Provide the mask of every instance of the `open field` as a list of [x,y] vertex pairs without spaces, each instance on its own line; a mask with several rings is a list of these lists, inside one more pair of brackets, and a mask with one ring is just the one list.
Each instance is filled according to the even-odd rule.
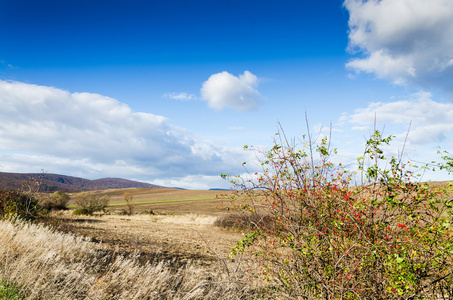
[[161,215],[137,214],[130,216],[112,214],[99,216],[74,216],[66,212],[55,215],[64,221],[65,227],[69,231],[78,235],[89,237],[92,241],[100,242],[114,252],[129,255],[137,252],[143,261],[147,260],[154,261],[163,259],[168,260],[175,260],[178,265],[184,264],[189,261],[194,261],[200,265],[209,265],[216,262],[219,257],[226,258],[230,250],[241,237],[240,233],[213,226],[216,216],[194,214],[174,215]]
[[[108,209],[112,211],[120,211],[126,208],[124,197],[124,193],[126,192],[133,196],[134,212],[148,212],[174,214],[201,214],[215,216],[221,216],[224,212],[217,207],[228,201],[224,196],[232,191],[191,190],[169,189],[117,189],[98,192],[101,195],[106,195],[110,196],[110,205]],[[74,202],[73,197],[78,194],[72,194],[69,204],[70,208],[74,206]]]
[[[101,195],[110,195],[111,201],[106,214],[91,216],[73,216],[70,211],[56,213],[55,217],[61,220],[65,230],[88,237],[96,241],[100,241],[114,251],[129,254],[137,252],[142,256],[142,260],[175,259],[180,264],[195,260],[199,265],[208,265],[216,261],[219,256],[226,257],[231,249],[241,237],[240,233],[213,226],[216,219],[225,215],[225,205],[229,200],[223,196],[229,191],[210,191],[166,189],[120,189],[100,192]],[[125,209],[124,196],[125,191],[133,196],[134,208],[134,214],[130,216],[117,214]]]

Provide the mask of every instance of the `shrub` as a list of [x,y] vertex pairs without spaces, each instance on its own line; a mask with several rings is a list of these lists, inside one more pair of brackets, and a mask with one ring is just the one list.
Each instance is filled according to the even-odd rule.
[[[418,183],[416,175],[410,167],[410,162],[405,163],[396,157],[386,158],[381,146],[391,143],[392,136],[383,138],[377,129],[366,143],[365,154],[358,159],[358,169],[355,173],[345,170],[341,164],[334,164],[330,158],[337,150],[330,148],[327,137],[315,144],[309,134],[301,146],[288,142],[283,133],[278,133],[271,150],[263,152],[253,148],[261,159],[262,171],[246,177],[229,177],[238,190],[230,204],[246,215],[264,216],[256,222],[232,250],[233,255],[249,252],[255,255],[260,264],[260,268],[255,275],[267,281],[270,287],[281,296],[310,299],[450,299],[453,295],[452,281],[453,255],[452,201],[448,198],[450,187],[431,188],[429,184]],[[265,218],[270,218],[271,222],[265,222]]]
[[0,190],[0,219],[13,218],[20,218],[28,220],[32,220],[37,218],[40,214],[41,208],[38,202],[34,197],[34,196],[28,193],[23,193],[19,191],[11,190]]
[[124,199],[126,203],[127,208],[126,213],[128,215],[132,215],[133,213],[134,208],[133,199],[133,194],[132,196],[129,192],[125,192],[124,195]]
[[69,195],[66,193],[62,193],[58,191],[46,196],[41,199],[40,202],[41,206],[45,209],[49,211],[54,210],[66,210],[68,209],[67,205],[70,199]]
[[90,215],[88,211],[85,209],[76,209],[73,211],[73,215]]
[[102,196],[98,193],[92,193],[82,192],[76,196],[75,202],[78,207],[86,212],[86,214],[91,215],[95,212],[100,211],[104,211],[105,209],[108,205],[111,198],[107,195]]

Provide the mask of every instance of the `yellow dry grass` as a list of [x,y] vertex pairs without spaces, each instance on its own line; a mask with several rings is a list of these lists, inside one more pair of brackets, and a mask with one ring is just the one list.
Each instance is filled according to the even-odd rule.
[[80,236],[84,236],[96,241],[102,241],[103,245],[116,252],[128,255],[137,251],[146,260],[175,260],[175,264],[182,265],[190,261],[199,265],[208,265],[215,264],[219,257],[226,258],[231,249],[242,236],[242,234],[212,225],[218,217],[211,215],[202,215],[193,213],[173,215],[166,214],[162,215],[136,214],[130,216],[124,215],[112,214],[89,216],[73,216],[70,211],[57,213],[55,217],[63,220],[66,229]]
[[[28,299],[169,299],[247,299],[254,298],[254,286],[244,284],[243,272],[238,270],[231,261],[218,259],[221,264],[206,267],[195,265],[189,262],[176,268],[171,261],[165,260],[142,262],[137,258],[138,253],[126,256],[111,251],[108,244],[94,243],[85,238],[66,233],[57,232],[41,225],[6,221],[0,221],[0,279],[19,286]],[[94,218],[87,223],[93,222]]]

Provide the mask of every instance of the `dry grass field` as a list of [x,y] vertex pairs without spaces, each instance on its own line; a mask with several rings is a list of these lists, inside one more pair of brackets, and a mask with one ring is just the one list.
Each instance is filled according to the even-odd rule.
[[[185,263],[177,259],[167,260],[161,257],[157,260],[137,260],[138,253],[124,255],[120,250],[112,251],[109,244],[95,242],[91,239],[67,233],[63,233],[41,225],[21,222],[12,223],[3,219],[0,223],[0,239],[2,243],[0,250],[0,299],[38,299],[43,300],[66,299],[97,299],[101,300],[148,299],[178,299],[182,300],[197,299],[255,299],[258,291],[256,286],[246,283],[245,272],[237,268],[235,263],[230,260],[219,260],[219,264],[202,265],[192,262]],[[4,298],[6,289],[13,296]]]
[[[172,260],[181,265],[190,261],[202,265],[209,265],[217,261],[219,257],[226,258],[230,250],[241,237],[241,233],[214,226],[215,219],[225,216],[227,199],[223,196],[229,191],[174,190],[170,189],[121,189],[99,192],[111,196],[111,201],[106,213],[98,214],[91,216],[74,216],[71,211],[56,212],[54,216],[62,222],[62,229],[101,242],[105,246],[118,253],[126,254],[139,253],[143,261]],[[126,191],[133,196],[134,212],[131,216],[120,214],[126,207],[123,196]]]
[[228,257],[231,249],[243,235],[239,232],[214,226],[215,220],[225,214],[225,208],[218,208],[219,204],[229,199],[219,199],[215,196],[226,192],[217,191],[158,190],[126,189],[133,197],[133,202],[156,202],[136,204],[132,215],[121,214],[123,203],[125,190],[112,190],[100,192],[111,195],[112,206],[105,212],[89,216],[77,216],[72,214],[72,210],[51,212],[58,230],[36,224],[0,222],[0,237],[4,244],[0,249],[0,278],[17,285],[25,299],[249,299],[256,298],[259,288],[251,282],[244,270],[245,263],[254,261],[244,257],[240,262]]

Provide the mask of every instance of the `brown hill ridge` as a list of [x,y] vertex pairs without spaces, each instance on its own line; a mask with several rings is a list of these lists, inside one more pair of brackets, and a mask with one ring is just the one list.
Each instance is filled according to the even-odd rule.
[[40,173],[10,173],[0,172],[0,188],[5,189],[20,189],[28,181],[36,181],[41,183],[40,192],[53,192],[57,191],[73,193],[74,192],[99,190],[128,188],[167,188],[161,186],[135,181],[117,178],[105,178],[93,180],[56,174]]

